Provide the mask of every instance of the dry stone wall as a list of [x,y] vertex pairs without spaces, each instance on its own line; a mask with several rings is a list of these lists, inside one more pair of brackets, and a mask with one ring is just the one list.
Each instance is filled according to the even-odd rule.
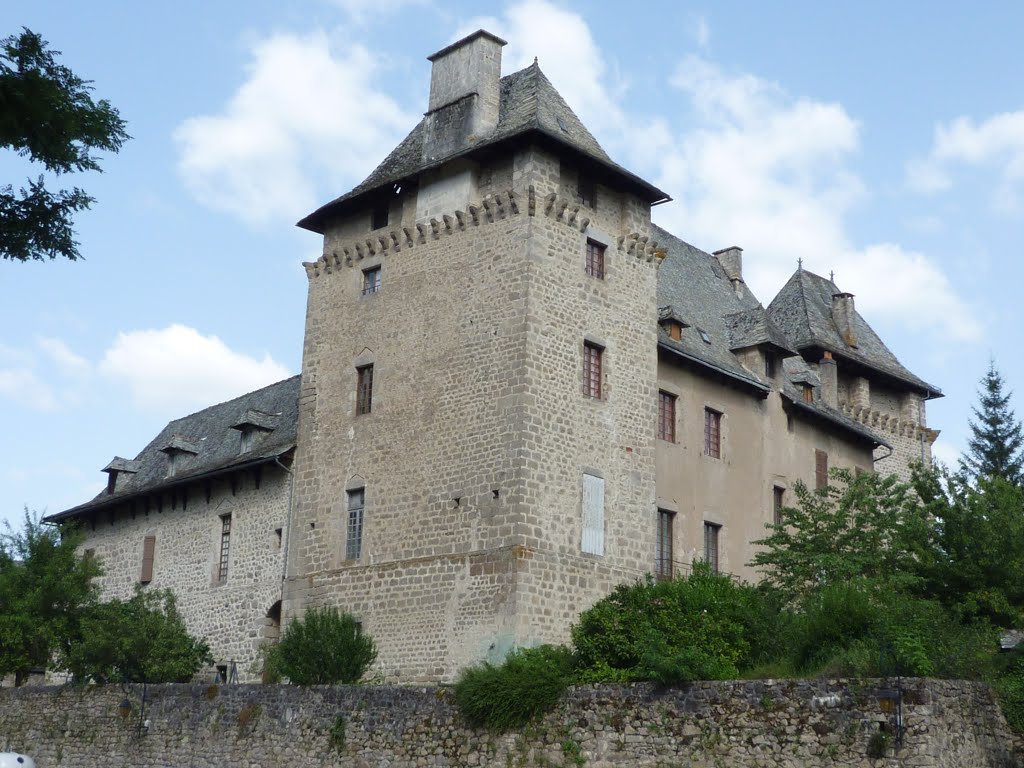
[[809,766],[951,768],[1012,768],[1023,765],[1020,741],[1016,744],[987,686],[958,681],[904,680],[900,708],[890,681],[764,681],[708,683],[661,689],[649,685],[580,687],[570,691],[555,712],[520,732],[498,735],[465,727],[457,714],[450,690],[444,688],[231,686],[150,686],[143,711],[140,688],[0,689],[0,748],[28,753],[40,768],[250,768],[257,766],[387,768],[458,768],[479,766],[629,768]]

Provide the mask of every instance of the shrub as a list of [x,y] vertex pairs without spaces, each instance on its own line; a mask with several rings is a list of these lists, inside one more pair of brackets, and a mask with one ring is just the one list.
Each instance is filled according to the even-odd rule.
[[705,566],[698,565],[689,577],[657,582],[651,578],[620,586],[582,615],[571,632],[582,681],[618,681],[653,679],[665,682],[679,682],[697,679],[721,679],[738,676],[739,670],[770,658],[778,642],[780,615],[774,602],[751,586],[734,583],[729,577],[714,574]]
[[321,609],[310,609],[303,618],[289,623],[279,643],[267,651],[265,663],[268,679],[287,678],[292,684],[303,685],[357,683],[376,659],[376,648],[372,638],[364,634],[355,618],[332,607]]
[[1017,650],[999,656],[995,662],[991,682],[997,693],[1003,713],[1009,725],[1020,734],[1024,734],[1024,650]]
[[542,715],[556,704],[572,680],[575,661],[570,650],[562,646],[543,645],[532,649],[519,649],[512,651],[501,665],[485,663],[464,670],[455,685],[456,700],[463,717],[470,725],[502,731],[521,726]]

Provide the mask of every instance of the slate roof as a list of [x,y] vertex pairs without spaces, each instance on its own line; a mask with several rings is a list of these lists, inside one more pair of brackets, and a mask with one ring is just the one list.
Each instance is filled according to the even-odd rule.
[[[181,485],[193,480],[271,461],[295,447],[298,414],[299,375],[170,422],[129,464],[138,468],[135,473],[119,473],[115,492],[111,495],[104,490],[89,502],[47,517],[48,521],[62,520],[115,503],[163,489]],[[277,415],[277,426],[254,444],[253,450],[240,454],[240,434],[232,426],[241,423],[251,410]],[[165,454],[166,446],[183,442],[196,447],[197,454],[189,459],[175,476],[167,477],[168,458]]]
[[916,376],[903,366],[858,312],[854,314],[855,330],[858,347],[850,347],[843,338],[832,317],[832,296],[841,292],[833,281],[799,268],[773,300],[767,309],[769,317],[778,325],[798,351],[818,347],[832,351],[834,355],[857,363],[919,390],[931,397],[942,396],[941,390]]
[[[659,268],[657,295],[658,306],[662,308],[661,315],[673,317],[684,324],[681,341],[674,341],[664,329],[659,332],[659,347],[765,392],[770,388],[765,381],[742,366],[734,353],[733,338],[726,316],[764,311],[754,297],[745,289],[742,297],[736,295],[731,283],[716,257],[698,249],[659,227],[652,225],[652,238],[667,253]],[[705,342],[700,331],[705,332],[709,341]]]
[[499,144],[529,136],[556,143],[563,149],[569,149],[585,162],[613,175],[651,203],[670,200],[668,195],[613,161],[579,119],[534,61],[530,66],[502,78],[498,124],[490,135],[481,138],[473,145],[446,156],[425,158],[423,150],[426,117],[420,121],[406,137],[369,176],[352,190],[321,207],[298,222],[298,226],[321,234],[329,218],[345,211],[359,198],[390,188],[395,184],[412,179],[455,158],[495,147]]
[[[890,445],[863,425],[817,399],[810,403],[804,402],[802,388],[798,384],[804,380],[816,387],[821,386],[818,377],[795,351],[795,346],[747,288],[739,296],[717,258],[685,242],[662,228],[652,225],[652,237],[666,253],[658,272],[659,319],[674,319],[684,324],[681,341],[672,340],[665,329],[659,331],[659,348],[747,385],[767,396],[772,387],[767,380],[742,366],[733,350],[761,344],[770,344],[786,356],[783,361],[781,395],[795,409],[814,418],[824,420],[876,445]],[[710,342],[705,342],[699,333],[703,329]]]

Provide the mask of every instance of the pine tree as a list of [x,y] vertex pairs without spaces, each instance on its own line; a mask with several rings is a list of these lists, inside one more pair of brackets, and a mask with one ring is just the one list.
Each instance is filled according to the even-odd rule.
[[969,423],[971,433],[967,453],[961,457],[961,470],[974,479],[999,477],[1015,484],[1021,484],[1024,465],[1024,434],[1021,426],[1009,404],[1011,392],[1004,393],[1004,380],[991,360],[989,370],[981,381],[979,392],[979,406],[972,409],[975,417]]

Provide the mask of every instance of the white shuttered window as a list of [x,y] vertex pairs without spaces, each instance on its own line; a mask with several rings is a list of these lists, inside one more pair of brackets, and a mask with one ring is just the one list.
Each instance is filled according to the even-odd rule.
[[604,555],[604,503],[605,479],[593,475],[583,474],[583,502],[582,506],[583,522],[581,549],[583,553],[599,555]]

